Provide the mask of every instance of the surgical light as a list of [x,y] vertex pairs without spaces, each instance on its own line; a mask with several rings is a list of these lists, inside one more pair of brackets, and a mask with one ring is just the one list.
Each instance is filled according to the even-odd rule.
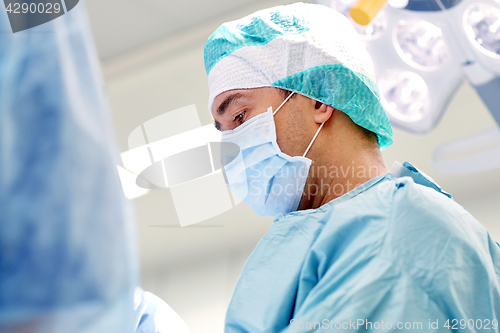
[[385,110],[393,116],[405,121],[413,121],[421,119],[428,110],[429,100],[427,85],[421,76],[413,72],[407,71],[390,71],[382,76],[379,81],[379,86],[382,97],[382,103]]
[[387,21],[383,13],[375,17],[368,25],[364,26],[355,24],[355,28],[362,38],[366,40],[372,40],[380,37],[385,31],[387,27]]
[[398,52],[403,60],[412,66],[418,68],[422,68],[426,70],[431,69],[435,69],[444,63],[448,57],[448,49],[443,37],[442,30],[433,24],[427,21],[419,19],[407,20],[400,20],[394,30],[394,43]]
[[466,10],[464,17],[464,23],[468,37],[475,42],[474,45],[483,51],[487,52],[493,56],[500,56],[500,9],[484,4],[473,4]]

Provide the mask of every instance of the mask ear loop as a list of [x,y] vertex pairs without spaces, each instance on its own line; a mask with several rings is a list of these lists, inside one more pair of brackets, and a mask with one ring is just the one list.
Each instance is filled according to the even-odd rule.
[[[302,157],[305,157],[310,149],[315,140],[318,135],[324,124],[323,122],[318,129],[310,143]],[[273,116],[277,113],[286,102],[292,97],[295,92],[292,91],[291,93],[281,104],[273,113]]]
[[284,104],[291,98],[294,93],[295,92],[291,92],[291,93],[281,104],[273,113],[273,116],[277,113]]
[[323,122],[318,129],[316,133],[311,141],[304,154],[302,157],[305,157],[310,149],[312,145],[319,133],[323,126],[325,122]]

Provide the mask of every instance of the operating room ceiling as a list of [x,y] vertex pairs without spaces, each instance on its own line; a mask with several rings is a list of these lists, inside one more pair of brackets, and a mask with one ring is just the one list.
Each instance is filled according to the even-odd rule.
[[258,1],[252,0],[185,0],[181,1],[163,0],[85,0],[100,57],[106,60],[164,38],[168,37],[219,16]]

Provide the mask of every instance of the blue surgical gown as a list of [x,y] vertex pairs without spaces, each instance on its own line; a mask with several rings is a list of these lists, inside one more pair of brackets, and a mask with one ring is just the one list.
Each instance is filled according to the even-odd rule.
[[[494,321],[500,319],[500,248],[480,223],[430,180],[427,186],[417,184],[412,177],[397,177],[387,174],[375,178],[317,209],[300,211],[278,216],[249,258],[239,280],[226,315],[225,332],[287,332],[310,331],[361,332],[391,332],[404,330],[410,332],[448,331],[448,327],[463,328],[464,319],[467,324],[463,332],[482,331],[476,327],[483,327],[484,332],[500,332]],[[415,179],[423,176],[409,164],[405,164],[415,171]]]
[[125,333],[134,331],[133,292],[139,280],[135,239],[134,220],[130,204],[124,196],[117,173],[118,153],[114,141],[98,59],[83,5],[82,2],[68,13],[43,25],[17,33],[12,33],[6,11],[0,9],[0,332],[63,333]]

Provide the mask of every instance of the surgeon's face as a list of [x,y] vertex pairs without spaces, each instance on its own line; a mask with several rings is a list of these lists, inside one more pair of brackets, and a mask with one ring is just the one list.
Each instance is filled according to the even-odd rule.
[[[271,105],[274,111],[281,105],[285,98],[278,88],[265,87],[263,88],[243,89],[227,91],[217,96],[214,100],[211,112],[215,121],[215,125],[219,130],[224,131],[235,129],[240,125],[259,114],[266,112]],[[315,102],[307,97],[295,94],[292,98],[287,101],[275,116],[274,119],[276,125],[277,141],[280,148],[284,153],[293,156],[302,155],[311,139],[310,131],[315,132],[315,123],[310,108],[314,108]]]
[[216,128],[222,131],[232,130],[253,117],[259,114],[266,112],[268,107],[272,105],[275,110],[281,103],[284,99],[276,88],[267,88],[243,89],[227,91],[217,96],[214,100],[211,112],[214,118]]

